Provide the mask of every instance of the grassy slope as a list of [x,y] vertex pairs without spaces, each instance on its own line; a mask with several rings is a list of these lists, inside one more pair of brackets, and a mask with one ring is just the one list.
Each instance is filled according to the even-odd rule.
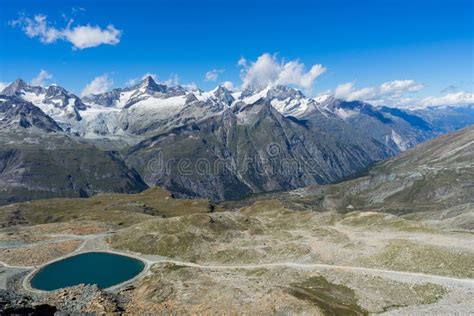
[[102,222],[108,222],[127,226],[145,220],[156,217],[170,217],[196,213],[206,213],[210,211],[212,207],[208,200],[194,200],[174,199],[167,191],[157,187],[145,191],[137,194],[115,194],[113,193],[97,195],[86,199],[72,199],[64,198],[40,200],[15,204],[6,206],[0,208],[0,214],[1,222],[7,225],[9,221],[14,221],[15,217],[22,217],[28,224],[39,224],[57,222],[63,222],[75,220],[90,220]]

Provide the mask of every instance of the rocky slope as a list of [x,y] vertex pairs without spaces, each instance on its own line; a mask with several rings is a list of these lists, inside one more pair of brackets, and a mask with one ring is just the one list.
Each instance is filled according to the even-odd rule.
[[137,173],[126,166],[117,153],[103,151],[85,142],[63,134],[37,134],[25,132],[10,133],[0,132],[0,204],[43,198],[62,197],[86,197],[103,192],[137,192],[148,188]]
[[421,118],[398,109],[383,107],[377,108],[363,102],[357,101],[348,102],[331,98],[322,103],[323,107],[331,111],[360,132],[365,133],[385,144],[397,152],[405,151],[419,143],[438,135],[433,129],[433,126]]
[[210,197],[217,200],[238,198],[251,193],[290,189],[314,183],[329,183],[351,174],[375,160],[382,159],[394,153],[386,146],[371,138],[359,138],[342,129],[337,134],[317,127],[313,129],[303,121],[283,116],[271,106],[267,100],[260,99],[255,103],[248,105],[243,102],[232,108],[227,109],[222,115],[213,117],[198,123],[188,124],[144,141],[133,147],[127,154],[127,162],[133,167],[137,169],[149,185],[161,185],[181,196],[195,196]]
[[344,194],[348,197],[352,196],[361,201],[362,205],[371,207],[380,206],[388,207],[399,205],[435,204],[447,208],[458,206],[468,203],[474,203],[474,185],[473,181],[474,167],[474,127],[469,127],[457,132],[444,135],[426,143],[421,144],[413,149],[397,157],[377,165],[370,171],[368,176],[343,185],[348,189]]
[[[106,93],[80,98],[55,84],[47,88],[31,86],[19,79],[2,91],[1,128],[6,135],[19,128],[40,133],[58,132],[71,140],[90,144],[107,151],[120,151],[126,154],[127,164],[136,169],[148,185],[163,185],[179,196],[209,197],[217,200],[242,197],[248,194],[278,190],[288,190],[316,183],[323,184],[337,181],[376,161],[395,155],[445,131],[459,128],[470,122],[469,117],[456,123],[453,115],[443,124],[440,116],[385,107],[375,107],[359,101],[347,102],[330,97],[313,99],[288,86],[273,86],[262,89],[249,88],[241,92],[232,92],[221,86],[211,91],[187,90],[180,86],[171,87],[156,82],[149,76],[135,86],[115,89]],[[156,161],[167,164],[166,173],[156,166]],[[205,167],[204,172],[198,172],[199,167]]]
[[471,126],[456,132],[444,135],[417,146],[396,157],[377,164],[361,173],[354,179],[327,186],[311,186],[286,193],[267,195],[254,198],[261,199],[275,197],[296,208],[309,208],[321,210],[337,210],[341,212],[364,211],[381,211],[396,214],[410,214],[414,218],[432,219],[433,220],[450,219],[450,225],[464,229],[474,229],[474,162],[474,127]]
[[15,202],[42,198],[63,197],[86,197],[103,192],[139,192],[147,187],[138,174],[126,166],[117,152],[102,150],[82,139],[64,132],[54,119],[47,115],[38,107],[16,96],[10,96],[2,95],[0,99],[0,205]]
[[1,93],[3,95],[16,97],[32,103],[43,111],[43,112],[51,117],[62,126],[64,130],[69,130],[80,121],[83,120],[79,112],[86,110],[86,106],[79,97],[67,91],[63,88],[56,85],[52,85],[46,88],[39,86],[30,86],[20,79],[18,79],[6,87]]
[[0,131],[5,132],[12,132],[24,129],[30,129],[35,130],[38,132],[42,131],[47,133],[63,131],[56,122],[37,107],[32,104],[17,97],[4,97],[6,96],[0,98]]

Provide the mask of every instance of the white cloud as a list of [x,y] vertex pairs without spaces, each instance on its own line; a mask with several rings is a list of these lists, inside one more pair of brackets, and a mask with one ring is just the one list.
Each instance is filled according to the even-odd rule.
[[185,84],[182,86],[187,90],[191,91],[195,91],[199,90],[199,89],[196,83],[192,82],[191,83]]
[[350,82],[342,84],[341,84],[337,86],[334,92],[334,96],[337,98],[345,99],[351,94],[354,89],[354,84]]
[[417,92],[423,89],[424,85],[413,80],[396,80],[387,82],[381,84],[379,89],[381,94],[397,94],[407,92]]
[[224,69],[213,69],[213,70],[206,72],[205,77],[205,81],[216,81],[218,78],[220,74],[224,72]]
[[132,78],[134,79],[129,79],[125,84],[128,86],[132,86],[138,83],[138,78]]
[[336,98],[344,99],[349,101],[356,100],[369,100],[374,98],[377,94],[377,89],[374,87],[368,87],[360,89],[355,89],[353,83],[349,82],[350,83],[345,83],[340,85],[336,87],[334,94]]
[[274,82],[278,77],[278,75],[281,70],[281,66],[275,61],[274,57],[268,54],[264,54],[258,58],[255,62],[244,71],[243,84],[244,88],[250,87],[254,87],[259,89],[264,88]]
[[356,89],[353,83],[347,83],[337,86],[333,93],[335,97],[349,101],[358,100],[364,101],[374,105],[383,105],[402,108],[419,108],[455,105],[459,105],[474,104],[474,94],[467,92],[455,92],[440,96],[430,96],[422,98],[410,97],[405,96],[406,93],[415,93],[423,89],[424,85],[413,80],[396,80],[387,82],[378,86],[374,86]]
[[106,74],[99,76],[94,79],[88,84],[86,85],[81,94],[81,97],[94,94],[100,94],[108,91],[111,89],[113,85],[113,81],[109,78],[107,74]]
[[77,26],[71,29],[68,28],[62,31],[62,34],[64,34],[64,38],[71,42],[75,48],[81,49],[95,47],[103,44],[114,45],[118,44],[120,40],[121,31],[116,29],[113,25],[108,25],[106,29],[102,29],[98,26],[93,26],[88,25],[84,26]]
[[402,97],[404,93],[412,93],[417,92],[424,88],[424,85],[413,80],[395,80],[391,81],[385,82],[378,86],[373,86],[356,89],[353,82],[345,83],[337,86],[334,92],[334,96],[337,98],[344,99],[349,101],[360,100],[374,103],[375,104],[379,102],[389,101],[392,99],[397,99]]
[[237,64],[240,66],[245,67],[247,67],[248,63],[247,65],[247,60],[243,57],[241,57],[238,62]]
[[47,80],[50,80],[54,77],[46,71],[47,70],[42,69],[37,76],[32,79],[31,81],[31,85],[36,86],[45,86]]
[[59,29],[49,24],[45,15],[36,15],[32,18],[25,16],[21,17],[17,20],[9,22],[14,27],[20,27],[28,37],[33,38],[38,37],[41,42],[47,44],[53,43],[59,40],[64,40],[70,42],[73,46],[74,49],[82,49],[94,47],[104,44],[111,45],[115,45],[119,42],[122,31],[116,29],[112,24],[103,29],[99,26],[81,25],[71,27],[73,20],[71,20],[66,27]]
[[234,84],[230,81],[226,81],[222,83],[222,86],[228,90],[233,91],[234,89]]
[[291,61],[283,65],[281,72],[279,74],[277,81],[278,84],[294,84],[302,87],[309,90],[312,86],[315,79],[327,70],[321,65],[313,65],[309,71],[305,73],[304,70],[304,65],[296,61]]
[[239,60],[238,64],[243,67],[242,74],[243,88],[254,87],[252,88],[261,89],[271,85],[279,84],[284,85],[294,85],[309,90],[312,86],[316,78],[326,71],[326,68],[319,64],[313,65],[308,72],[305,72],[304,66],[305,65],[296,60],[290,61],[289,62],[279,61],[276,56],[265,53],[257,58],[257,60],[249,65],[247,61],[243,58]]
[[179,84],[179,76],[176,74],[171,74],[169,78],[165,81],[164,82],[165,85],[170,86],[175,86]]
[[423,107],[433,106],[434,107],[440,106],[455,105],[459,105],[474,104],[474,93],[472,93],[461,91],[462,92],[449,93],[443,96],[437,97],[430,96],[422,99],[418,102],[416,102],[417,105]]

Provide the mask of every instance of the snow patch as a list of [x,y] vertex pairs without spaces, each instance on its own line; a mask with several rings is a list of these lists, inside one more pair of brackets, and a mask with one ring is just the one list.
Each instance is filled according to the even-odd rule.
[[314,101],[310,99],[304,98],[300,99],[288,98],[284,100],[273,99],[270,104],[280,113],[285,116],[292,116],[297,118],[302,117],[317,110],[318,108]]
[[258,101],[259,99],[264,98],[266,97],[270,89],[270,87],[267,87],[259,92],[247,97],[243,98],[242,101],[247,104],[252,104]]
[[358,114],[356,111],[344,109],[342,108],[337,108],[334,110],[334,114],[335,114],[342,119],[345,120],[353,116]]
[[394,129],[391,129],[391,137],[393,141],[401,151],[404,151],[408,149],[408,147],[406,143],[401,136],[397,133],[396,133]]
[[118,102],[117,100],[115,106],[122,108],[126,105],[135,91],[133,90],[129,91],[125,91],[120,93],[120,96]]

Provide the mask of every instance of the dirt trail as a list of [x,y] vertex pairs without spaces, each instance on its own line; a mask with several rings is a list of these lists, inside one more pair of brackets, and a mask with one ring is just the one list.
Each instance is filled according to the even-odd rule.
[[[470,287],[474,287],[474,279],[465,279],[414,272],[398,271],[385,269],[373,268],[317,263],[282,262],[266,263],[225,265],[213,264],[201,264],[176,260],[169,258],[158,256],[147,255],[136,253],[130,253],[114,250],[105,242],[105,238],[110,232],[102,233],[88,235],[54,235],[50,237],[60,238],[60,240],[83,240],[82,245],[74,252],[53,260],[55,261],[81,253],[93,251],[101,251],[132,256],[142,260],[150,266],[154,264],[165,263],[169,263],[202,269],[244,269],[275,268],[282,267],[298,269],[329,269],[370,274],[374,274],[391,278],[397,280],[404,280],[410,282],[430,282]],[[34,268],[23,266],[12,266],[0,261],[0,265],[13,268]]]
[[153,263],[172,263],[177,265],[200,268],[203,269],[252,269],[278,267],[286,267],[300,269],[312,269],[316,268],[329,269],[336,269],[357,272],[370,273],[385,274],[395,276],[400,276],[413,277],[423,279],[429,279],[444,282],[453,282],[465,285],[474,286],[474,279],[462,279],[458,278],[435,275],[421,273],[389,270],[374,268],[370,268],[324,264],[317,264],[288,262],[255,264],[235,265],[206,265],[165,259],[167,260],[158,260]]

